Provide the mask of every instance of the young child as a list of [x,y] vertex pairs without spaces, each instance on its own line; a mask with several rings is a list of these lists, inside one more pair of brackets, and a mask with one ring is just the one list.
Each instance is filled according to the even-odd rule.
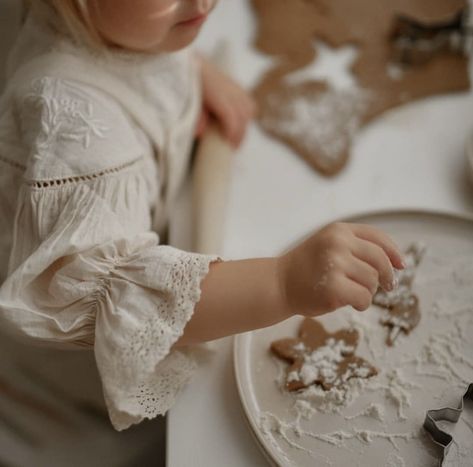
[[0,307],[1,327],[36,343],[52,346],[56,349],[93,349],[110,418],[117,431],[169,410],[179,389],[190,376],[192,356],[189,346],[228,335],[272,325],[295,315],[317,316],[348,304],[361,311],[367,309],[379,284],[389,291],[393,288],[393,268],[404,267],[398,249],[386,235],[370,226],[338,223],[327,226],[281,256],[230,261],[184,251],[159,243],[188,164],[189,151],[201,114],[212,113],[220,123],[224,134],[235,145],[239,145],[255,107],[247,94],[202,57],[196,58],[189,48],[217,0],[32,0],[28,15],[9,61],[9,81],[0,107],[0,203],[3,225],[0,235]]

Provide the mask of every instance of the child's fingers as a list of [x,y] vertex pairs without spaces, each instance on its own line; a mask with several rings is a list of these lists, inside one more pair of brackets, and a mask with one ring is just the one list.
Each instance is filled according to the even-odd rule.
[[351,247],[351,251],[354,256],[360,260],[368,264],[378,272],[380,285],[386,290],[392,290],[393,286],[394,274],[389,257],[383,248],[367,240],[358,239]]
[[242,113],[238,111],[232,113],[231,120],[228,124],[228,137],[231,143],[236,147],[240,145],[244,138],[246,131],[247,125],[249,118]]
[[362,224],[351,224],[353,233],[359,238],[373,243],[382,248],[387,255],[392,265],[397,269],[404,269],[404,264],[402,256],[397,246],[391,238],[387,235],[374,227]]
[[242,108],[246,118],[251,119],[255,117],[257,113],[257,106],[253,98],[247,94],[244,100],[243,101]]
[[247,110],[249,119],[251,119],[255,118],[258,114],[258,107],[254,100],[252,99],[251,98],[247,108]]
[[361,260],[353,256],[350,261],[345,270],[345,274],[347,278],[357,283],[366,288],[368,292],[372,295],[376,292],[379,282],[379,276],[378,271],[367,262]]
[[371,305],[372,301],[372,295],[367,288],[352,280],[346,277],[340,281],[339,294],[339,298],[342,306],[349,305],[356,309],[358,311],[363,311],[367,309]]
[[205,131],[208,125],[208,119],[209,121],[208,113],[206,109],[203,109],[200,114],[195,130],[195,136],[197,137],[201,137]]
[[224,134],[233,146],[238,146],[242,139],[243,135],[241,120],[240,115],[230,106],[225,106],[219,113],[217,116],[218,117],[223,128]]
[[239,147],[244,138],[245,132],[245,125],[244,121],[240,115],[237,115],[235,125],[232,136],[232,142],[235,147]]
[[245,99],[240,100],[238,99],[235,100],[235,108],[241,120],[242,125],[244,130],[249,122],[253,119],[254,115],[254,107],[251,100],[245,95]]

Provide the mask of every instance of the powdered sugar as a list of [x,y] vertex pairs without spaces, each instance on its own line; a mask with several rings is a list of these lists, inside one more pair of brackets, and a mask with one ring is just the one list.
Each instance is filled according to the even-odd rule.
[[420,242],[414,242],[409,248],[407,252],[404,256],[405,268],[400,270],[394,270],[394,280],[399,285],[391,291],[387,291],[380,289],[375,295],[373,299],[373,303],[383,307],[390,308],[399,305],[407,308],[413,305],[414,301],[413,295],[411,289],[417,267],[425,253],[426,248],[424,244]]
[[405,306],[406,307],[410,306],[414,303],[414,299],[410,290],[410,287],[406,285],[400,285],[391,291],[379,290],[374,297],[373,302],[375,304],[384,307],[391,307],[397,305]]
[[280,111],[273,114],[265,114],[261,124],[267,129],[275,132],[283,137],[293,139],[299,143],[305,152],[332,162],[340,157],[348,148],[352,139],[362,122],[362,118],[368,107],[370,100],[370,92],[358,89],[335,90],[330,89],[319,94],[301,95],[296,95],[283,106],[279,106],[277,98],[269,99],[269,104]]
[[343,375],[339,375],[338,370],[339,363],[343,360],[345,355],[349,354],[354,352],[354,347],[346,345],[344,341],[331,338],[327,340],[325,345],[317,349],[310,354],[304,356],[304,362],[300,370],[298,379],[301,379],[306,386],[318,380],[323,379],[327,382],[334,385],[339,385],[351,376],[356,374],[356,368],[350,368]]
[[297,399],[303,400],[309,402],[315,407],[317,411],[324,413],[340,413],[344,408],[349,406],[353,401],[357,399],[364,390],[367,385],[368,380],[363,378],[352,378],[340,387],[333,387],[327,391],[316,385],[312,385],[297,394]]

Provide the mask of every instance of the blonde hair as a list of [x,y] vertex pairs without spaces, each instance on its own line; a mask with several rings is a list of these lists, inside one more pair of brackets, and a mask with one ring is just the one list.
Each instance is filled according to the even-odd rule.
[[32,6],[36,3],[44,3],[51,6],[58,14],[64,25],[71,34],[77,41],[84,42],[91,46],[101,48],[105,47],[105,42],[93,24],[88,6],[88,0],[24,0],[26,7]]

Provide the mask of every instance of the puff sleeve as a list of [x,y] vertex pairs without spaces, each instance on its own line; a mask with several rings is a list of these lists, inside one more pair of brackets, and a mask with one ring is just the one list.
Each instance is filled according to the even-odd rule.
[[[23,129],[28,135],[29,161],[25,169],[25,180],[18,193],[12,248],[7,277],[0,290],[0,315],[5,326],[40,343],[66,348],[93,348],[111,421],[118,430],[165,412],[171,407],[179,390],[191,375],[194,364],[190,353],[172,349],[192,315],[200,296],[200,285],[215,257],[191,253],[160,244],[158,235],[151,230],[152,184],[149,179],[151,169],[140,152],[144,147],[133,143],[132,128],[109,103],[99,102],[100,111],[93,116],[90,102],[103,97],[88,98],[86,108],[66,99],[56,82],[47,94],[41,90],[41,97],[27,110],[28,118],[41,123],[36,129]],[[92,124],[89,128],[85,123],[78,133],[71,133],[71,121],[51,118],[51,112],[58,116],[58,108],[68,105],[73,110],[69,114]]]

